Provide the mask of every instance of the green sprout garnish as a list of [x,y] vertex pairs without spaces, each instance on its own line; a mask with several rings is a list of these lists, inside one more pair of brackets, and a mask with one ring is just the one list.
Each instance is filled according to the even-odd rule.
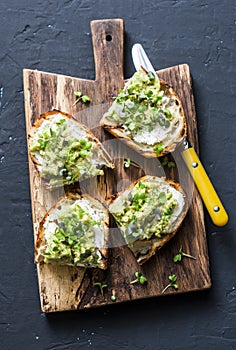
[[126,158],[125,160],[124,158],[124,166],[125,168],[129,168],[131,163],[131,162],[130,158]]
[[116,296],[115,295],[111,295],[111,299],[114,303],[116,300]]
[[150,81],[156,80],[155,79],[155,75],[152,73],[154,72],[148,71],[148,76]]
[[101,221],[98,221],[94,220],[90,223],[94,226],[96,225],[99,226],[101,225]]
[[167,165],[169,161],[167,156],[165,156],[162,161],[162,165],[164,166],[168,166]]
[[92,284],[95,286],[98,286],[101,294],[103,297],[104,294],[103,289],[108,287],[108,285],[106,284],[104,284],[100,282],[96,282]]
[[138,187],[142,189],[146,188],[146,185],[140,181],[138,183]]
[[175,162],[171,161],[169,161],[168,156],[165,156],[163,159],[162,164],[163,166],[167,166],[168,168],[172,168],[176,167],[176,166]]
[[131,284],[140,283],[141,285],[145,285],[143,284],[147,283],[147,278],[139,272],[135,272],[135,277],[137,278],[129,283]]
[[165,111],[164,112],[167,119],[171,119],[172,117],[172,115],[169,109],[165,109]]
[[85,103],[90,102],[90,97],[86,95],[85,95],[83,96],[82,97],[82,102]]
[[182,251],[182,245],[179,250],[178,254],[175,255],[173,259],[174,262],[176,263],[181,261],[183,256],[189,258],[196,260],[196,258],[191,255],[186,253]]
[[170,283],[163,289],[161,293],[163,294],[167,289],[171,287],[175,289],[176,290],[178,290],[179,287],[177,283],[176,285],[176,282],[177,278],[175,274],[173,274],[168,277],[170,281]]
[[176,166],[176,164],[175,163],[171,161],[172,162],[168,162],[167,166],[169,167],[167,168],[175,168]]
[[112,289],[111,292],[111,296],[110,297],[111,301],[115,302],[116,300],[116,295],[114,294],[116,294],[114,289]]
[[89,96],[85,95],[83,95],[81,91],[78,91],[74,92],[74,93],[76,97],[76,100],[74,104],[73,105],[77,104],[78,102],[87,103],[91,101]]

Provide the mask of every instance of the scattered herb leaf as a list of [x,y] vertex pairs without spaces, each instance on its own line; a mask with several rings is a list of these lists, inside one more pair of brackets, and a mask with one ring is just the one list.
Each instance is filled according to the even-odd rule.
[[96,225],[99,226],[101,225],[101,222],[99,221],[94,220],[90,223],[94,226]]
[[174,262],[177,263],[175,262],[180,262],[182,259],[182,254],[179,253],[175,255],[173,259]]
[[172,168],[176,167],[176,166],[175,162],[171,161],[169,161],[168,156],[165,156],[163,159],[162,164],[163,166],[167,166],[168,168]]
[[184,252],[183,253],[182,247],[182,245],[179,250],[178,254],[175,255],[173,259],[174,262],[177,263],[175,262],[179,262],[181,261],[183,256],[189,258],[196,260],[196,258],[191,255]]
[[175,168],[176,164],[175,163],[171,161],[172,162],[168,162],[167,166],[169,167],[167,168]]
[[141,285],[145,285],[143,284],[147,283],[147,278],[139,272],[137,272],[139,271],[135,272],[135,277],[137,278],[129,283],[131,284],[140,283]]
[[163,166],[167,166],[167,165],[169,161],[168,162],[168,158],[166,155],[163,159],[162,164]]
[[89,96],[85,95],[83,95],[82,98],[82,102],[85,103],[90,102],[90,100]]
[[140,181],[138,183],[138,187],[142,189],[146,188],[146,185]]
[[101,295],[103,296],[104,292],[103,293],[103,289],[108,287],[108,285],[107,284],[103,284],[100,282],[96,282],[92,285],[97,286],[98,286],[100,290]]
[[81,91],[78,91],[74,92],[75,96],[79,98],[80,97],[82,97],[82,92]]
[[168,277],[170,281],[170,283],[163,289],[161,293],[163,294],[167,289],[171,287],[175,289],[176,291],[179,287],[177,283],[175,283],[177,279],[177,276],[174,274],[173,274]]
[[91,101],[89,96],[85,95],[83,95],[81,91],[75,91],[74,94],[76,96],[76,100],[73,105],[77,104],[78,102],[87,103]]
[[131,163],[131,160],[129,158],[125,158],[127,159],[124,159],[124,166],[125,168],[129,168]]

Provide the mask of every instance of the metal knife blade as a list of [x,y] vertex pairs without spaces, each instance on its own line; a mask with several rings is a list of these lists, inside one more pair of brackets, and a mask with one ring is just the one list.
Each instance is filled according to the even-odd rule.
[[142,67],[148,71],[151,71],[157,78],[157,74],[149,59],[144,50],[141,44],[137,43],[138,44],[134,44],[132,48],[132,55],[133,61],[135,68],[137,71],[141,69]]

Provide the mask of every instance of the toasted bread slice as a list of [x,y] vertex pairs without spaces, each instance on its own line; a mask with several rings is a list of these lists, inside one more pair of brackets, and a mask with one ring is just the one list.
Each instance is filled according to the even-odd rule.
[[180,227],[184,219],[187,212],[187,205],[185,195],[180,185],[170,180],[166,181],[165,179],[154,176],[145,176],[132,183],[130,187],[112,199],[109,205],[109,211],[114,217],[126,242],[136,257],[138,263],[142,264],[155,254],[156,250],[160,248],[173,237]]
[[104,165],[111,168],[115,168],[112,160],[99,141],[89,130],[86,126],[74,119],[71,115],[55,110],[43,114],[36,122],[29,133],[29,153],[46,187],[50,189],[63,186],[68,185],[81,180],[98,175],[103,175],[103,170],[101,169]]
[[179,98],[172,88],[165,82],[156,77],[150,72],[140,70],[129,79],[112,104],[107,113],[105,113],[99,124],[116,137],[119,138],[129,146],[144,156],[148,158],[160,157],[167,153],[175,150],[176,146],[183,140],[186,135],[186,121],[182,104]]
[[59,199],[55,205],[47,212],[39,226],[35,249],[35,263],[47,263],[59,265],[63,265],[89,267],[97,267],[103,269],[107,269],[107,258],[108,250],[107,246],[109,226],[109,215],[107,209],[97,200],[87,194],[81,195],[77,193],[68,193],[67,195]]

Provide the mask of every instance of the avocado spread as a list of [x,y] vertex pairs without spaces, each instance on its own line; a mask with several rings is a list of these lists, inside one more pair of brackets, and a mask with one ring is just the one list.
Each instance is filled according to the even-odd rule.
[[173,195],[170,189],[161,187],[159,183],[146,183],[139,181],[130,191],[121,196],[110,205],[109,209],[124,234],[127,243],[131,243],[137,239],[142,240],[157,237],[161,238],[167,233],[171,225],[171,219],[174,209],[178,203],[177,199],[172,197]]
[[120,90],[118,95],[109,110],[104,116],[120,126],[126,134],[136,142],[141,144],[145,144],[152,147],[154,151],[158,154],[162,152],[171,133],[173,133],[175,128],[174,123],[174,116],[176,113],[176,106],[163,89],[158,78],[151,72],[145,73],[144,71],[140,70],[133,75],[126,84],[124,89]]
[[47,179],[48,179],[51,187],[74,183],[75,182],[88,177],[99,175],[103,175],[103,171],[97,168],[97,164],[92,160],[97,158],[97,154],[93,157],[97,150],[92,146],[94,146],[92,138],[82,129],[77,130],[68,118],[67,120],[63,115],[59,115],[50,120],[45,120],[39,128],[34,136],[30,141],[30,150],[33,155],[37,156],[37,160],[39,160],[42,167],[42,176]]
[[62,264],[77,266],[98,266],[101,255],[97,246],[98,244],[96,236],[104,238],[101,226],[102,222],[94,219],[98,219],[97,215],[90,212],[84,208],[76,201],[71,205],[63,209],[56,220],[49,219],[45,226],[46,249],[43,254],[45,263]]

